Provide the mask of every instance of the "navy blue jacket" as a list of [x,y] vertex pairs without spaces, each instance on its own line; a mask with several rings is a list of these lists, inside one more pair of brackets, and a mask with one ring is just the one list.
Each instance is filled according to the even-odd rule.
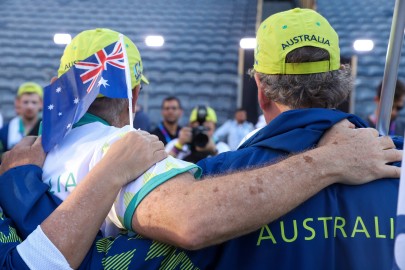
[[[216,257],[206,266],[213,269],[379,269],[391,269],[393,262],[393,249],[398,188],[398,179],[383,179],[359,186],[333,185],[325,189],[297,208],[281,218],[257,231],[230,241],[216,247]],[[285,156],[315,147],[325,131],[341,120],[347,118],[358,127],[367,126],[360,118],[338,111],[322,109],[290,110],[282,114],[248,140],[236,151],[224,153],[215,158],[209,158],[198,163],[206,175],[233,171],[274,162]],[[397,147],[402,149],[402,138],[394,138]],[[308,165],[308,171],[312,166]]]

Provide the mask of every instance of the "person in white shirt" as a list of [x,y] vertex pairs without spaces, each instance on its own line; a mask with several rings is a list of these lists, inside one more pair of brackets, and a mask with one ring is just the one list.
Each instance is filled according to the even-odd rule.
[[[100,94],[90,106],[86,114],[74,125],[72,130],[68,132],[61,142],[52,149],[48,154],[43,167],[42,181],[49,185],[49,191],[62,200],[66,199],[87,174],[100,162],[109,149],[111,145],[133,129],[129,124],[128,99],[108,98]],[[116,236],[122,229],[133,230],[133,222],[135,210],[146,195],[163,183],[178,175],[189,172],[191,177],[199,177],[201,171],[196,165],[169,157],[156,164],[128,185],[122,188],[101,229],[104,236]],[[120,33],[107,29],[96,29],[80,32],[65,49],[58,72],[59,77],[69,70],[76,62],[81,61],[98,52],[113,43],[118,41]],[[132,108],[134,108],[139,94],[141,82],[147,83],[147,79],[142,75],[143,67],[140,54],[134,43],[128,38],[124,36],[130,72],[133,101]],[[110,65],[106,63],[106,68]]]
[[243,138],[253,130],[254,130],[253,124],[247,121],[247,115],[246,110],[242,108],[238,108],[235,112],[234,119],[232,120],[228,120],[216,130],[214,136],[220,140],[226,142],[229,146],[231,150],[236,150]]

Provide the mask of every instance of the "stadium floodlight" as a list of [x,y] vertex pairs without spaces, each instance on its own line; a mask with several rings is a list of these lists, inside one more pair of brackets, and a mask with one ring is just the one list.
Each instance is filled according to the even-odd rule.
[[150,47],[159,47],[163,46],[164,42],[164,40],[163,36],[157,35],[150,35],[145,38],[145,44]]
[[54,40],[55,44],[69,44],[71,42],[71,38],[72,39],[70,34],[69,34],[58,33],[54,35]]
[[255,38],[242,38],[240,41],[240,47],[244,49],[253,49],[255,48],[257,43]]
[[359,40],[355,40],[353,44],[353,48],[357,51],[362,52],[367,52],[373,50],[374,46],[374,42],[372,40],[364,39],[357,39]]

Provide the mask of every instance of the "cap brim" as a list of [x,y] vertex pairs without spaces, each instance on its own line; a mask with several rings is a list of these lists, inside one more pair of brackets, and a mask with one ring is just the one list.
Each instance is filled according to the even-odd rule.
[[146,84],[149,84],[149,80],[143,75],[141,75],[141,81]]

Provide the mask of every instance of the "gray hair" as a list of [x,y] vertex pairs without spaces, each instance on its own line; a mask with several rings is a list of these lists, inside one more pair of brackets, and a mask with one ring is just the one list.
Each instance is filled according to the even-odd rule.
[[[260,82],[264,87],[264,95],[275,102],[288,106],[292,109],[307,108],[335,108],[347,98],[353,86],[353,80],[351,74],[351,69],[349,65],[345,65],[343,69],[321,73],[298,75],[272,75],[260,73],[252,70],[250,75],[258,74]],[[286,57],[286,62],[291,63],[313,62],[318,61],[329,60],[329,54],[326,50],[314,47],[306,46],[297,49],[289,53]]]
[[121,123],[122,121],[120,118],[123,112],[128,106],[128,99],[123,99],[103,97],[101,98],[97,98],[91,105],[88,110],[88,112],[97,116],[103,119],[108,122],[111,126],[121,127],[126,124]]

